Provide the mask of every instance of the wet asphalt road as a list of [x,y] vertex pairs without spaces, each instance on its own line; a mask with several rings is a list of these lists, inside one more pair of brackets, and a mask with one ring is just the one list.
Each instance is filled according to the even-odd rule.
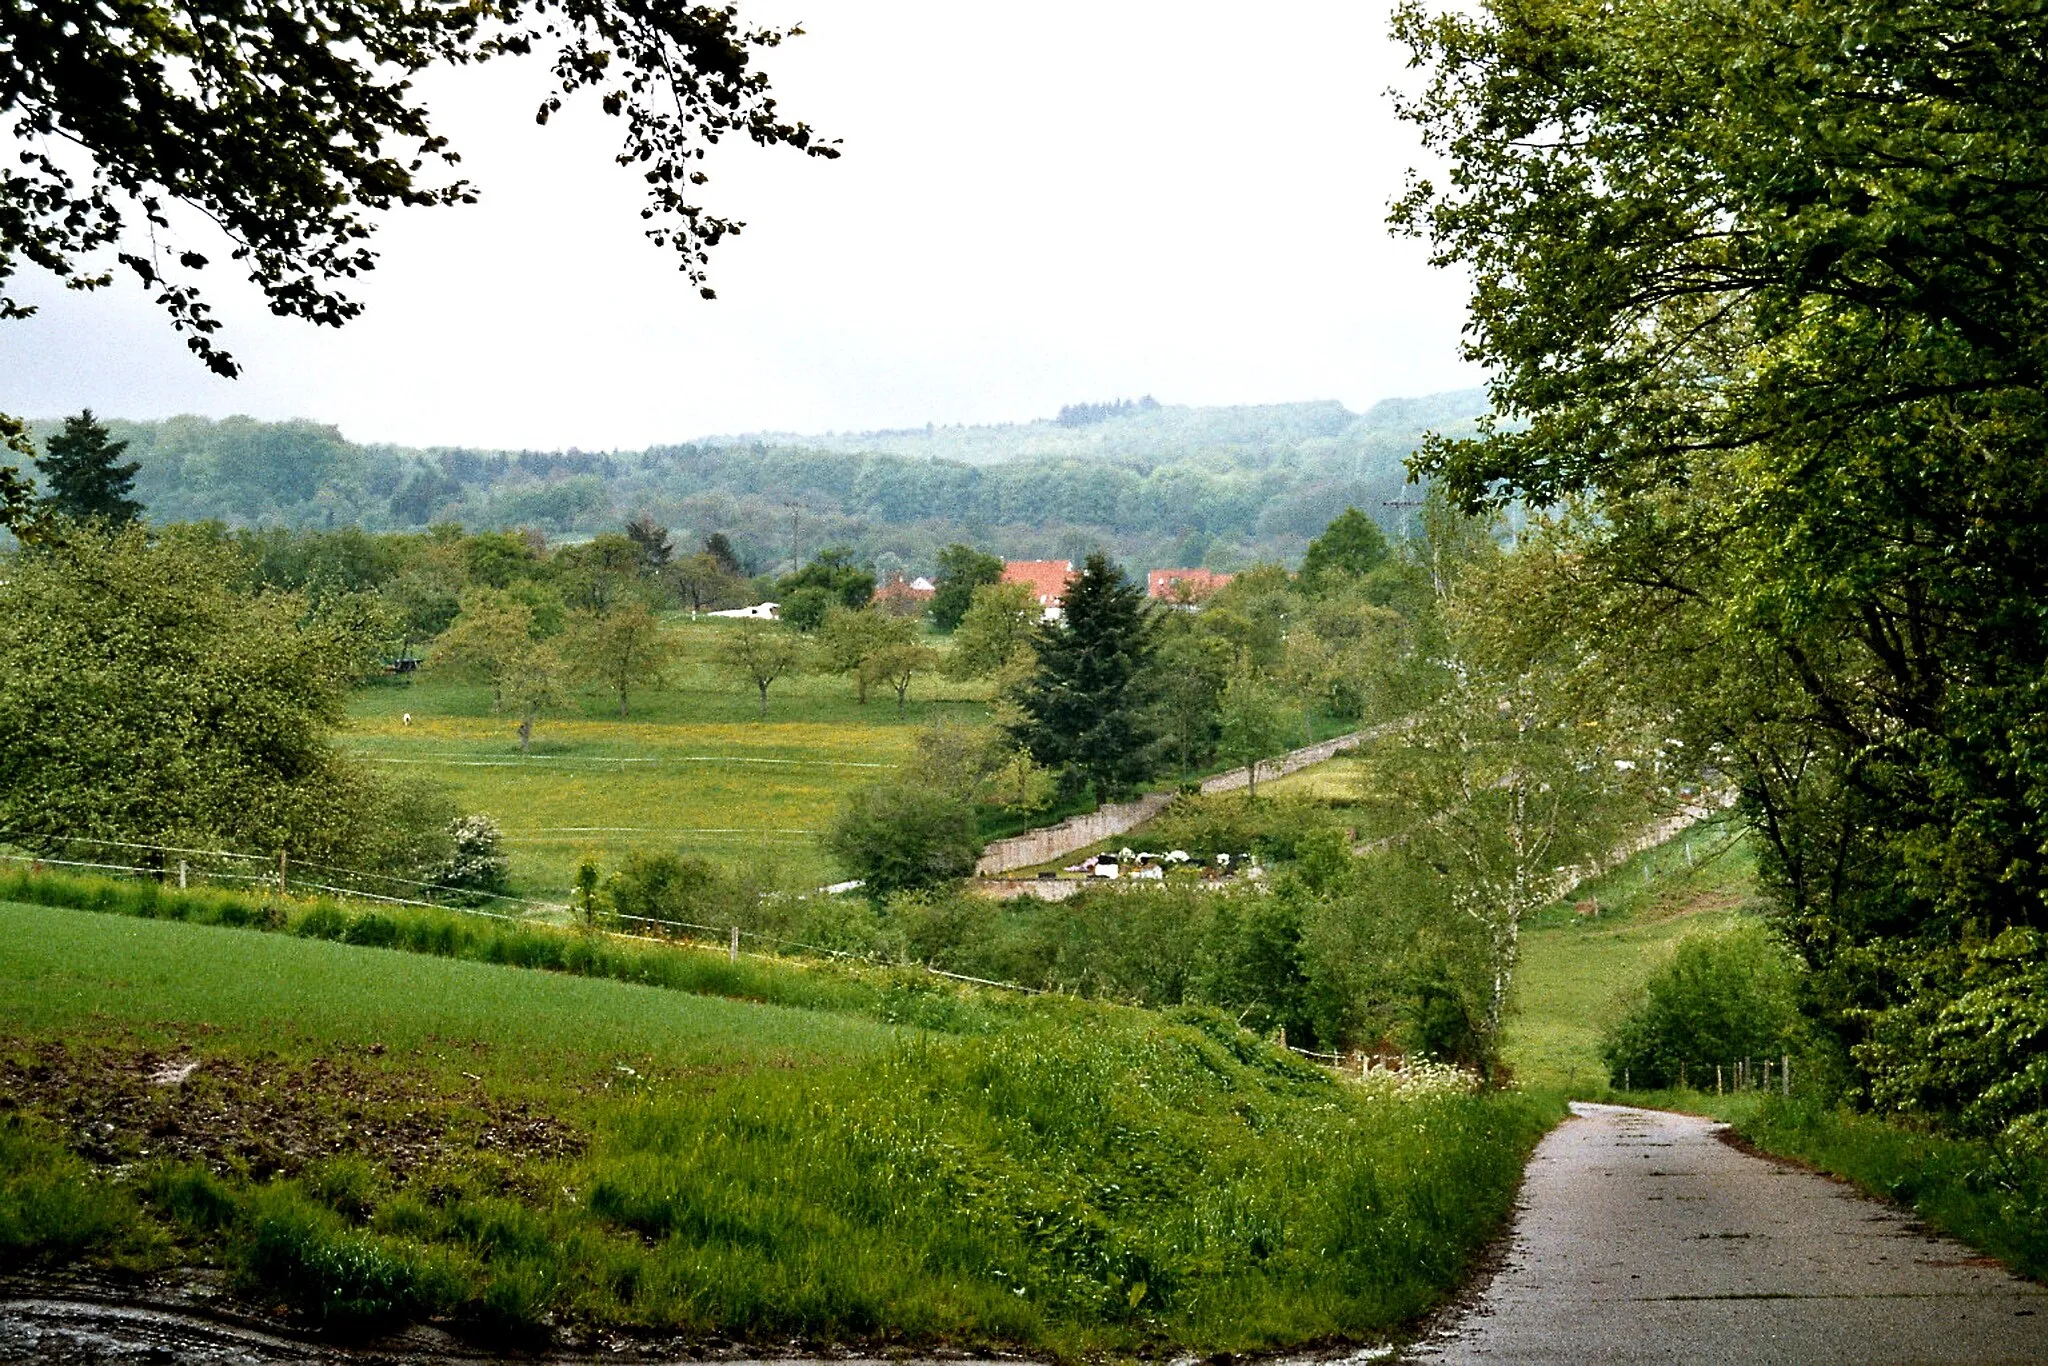
[[1704,1119],[1612,1106],[1573,1104],[1574,1117],[1544,1139],[1531,1160],[1506,1262],[1474,1304],[1414,1353],[1415,1360],[1435,1362],[2048,1362],[2048,1289],[2017,1279],[1958,1243],[1933,1236],[1912,1217],[1859,1196],[1839,1182],[1736,1150],[1717,1138],[1721,1126]]

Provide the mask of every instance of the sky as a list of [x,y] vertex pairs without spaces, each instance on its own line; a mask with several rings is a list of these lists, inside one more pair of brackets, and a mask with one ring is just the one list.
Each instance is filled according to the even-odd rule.
[[483,196],[479,205],[391,213],[376,236],[381,266],[355,289],[368,312],[338,331],[270,317],[256,291],[217,265],[203,274],[244,377],[228,382],[206,373],[132,285],[80,296],[25,276],[38,318],[0,325],[0,410],[43,418],[82,409],[136,420],[185,412],[330,421],[356,441],[607,450],[741,431],[815,432],[1034,419],[1070,403],[1152,395],[1166,403],[1229,404],[1336,398],[1358,410],[1381,398],[1471,386],[1483,377],[1457,355],[1465,285],[1385,227],[1386,210],[1422,154],[1385,92],[1415,79],[1388,34],[1388,6],[1339,0],[1271,0],[1257,7],[1200,0],[741,0],[754,21],[803,24],[805,35],[766,56],[782,110],[844,144],[836,162],[742,144],[716,150],[703,200],[748,226],[711,255],[716,301],[700,301],[664,251],[641,239],[639,183],[611,162],[618,126],[588,106],[541,129],[531,119],[547,78],[535,60],[428,74],[419,86]]

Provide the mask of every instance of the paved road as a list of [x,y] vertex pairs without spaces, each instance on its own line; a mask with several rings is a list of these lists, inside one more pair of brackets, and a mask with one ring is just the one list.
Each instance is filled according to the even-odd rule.
[[1717,1139],[1720,1127],[1709,1120],[1613,1106],[1573,1104],[1574,1116],[1541,1142],[1531,1162],[1506,1262],[1474,1305],[1416,1351],[1416,1359],[1435,1362],[2048,1362],[2048,1290],[2013,1277],[1962,1245],[1933,1236],[1915,1220],[1823,1177],[1740,1152]]

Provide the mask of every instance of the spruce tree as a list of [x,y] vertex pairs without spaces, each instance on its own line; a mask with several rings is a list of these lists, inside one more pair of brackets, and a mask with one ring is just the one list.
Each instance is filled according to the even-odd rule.
[[1089,556],[1082,572],[1065,590],[1061,620],[1042,625],[1036,640],[1037,665],[1016,698],[1023,717],[1010,731],[1040,765],[1062,771],[1070,781],[1092,781],[1099,799],[1126,795],[1151,774],[1156,735],[1151,717],[1148,668],[1155,646],[1153,622],[1142,591],[1100,553]]
[[115,464],[129,443],[112,440],[110,432],[87,409],[66,421],[63,431],[47,441],[47,454],[36,462],[49,488],[42,502],[48,510],[77,521],[100,520],[117,527],[136,521],[144,505],[128,497],[140,463]]

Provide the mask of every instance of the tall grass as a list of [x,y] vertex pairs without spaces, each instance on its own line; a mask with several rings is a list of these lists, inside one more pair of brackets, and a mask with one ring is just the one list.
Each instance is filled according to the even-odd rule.
[[[536,1339],[545,1324],[621,1327],[750,1341],[1017,1348],[1064,1357],[1188,1350],[1233,1351],[1383,1335],[1439,1300],[1509,1211],[1524,1155],[1554,1114],[1543,1102],[1505,1094],[1375,1099],[1206,1015],[1183,1022],[1056,1001],[1035,1007],[1029,1020],[989,1037],[912,1036],[881,1058],[823,1071],[757,1074],[690,1097],[652,1093],[604,1106],[588,1153],[527,1171],[523,1199],[494,1171],[440,1172],[421,1186],[346,1163],[263,1184],[193,1166],[154,1166],[136,1179],[141,1205],[123,1196],[127,1235],[174,1238],[231,1270],[243,1291],[339,1332],[439,1317],[487,1339]],[[85,1240],[121,1231],[102,1223]]]

